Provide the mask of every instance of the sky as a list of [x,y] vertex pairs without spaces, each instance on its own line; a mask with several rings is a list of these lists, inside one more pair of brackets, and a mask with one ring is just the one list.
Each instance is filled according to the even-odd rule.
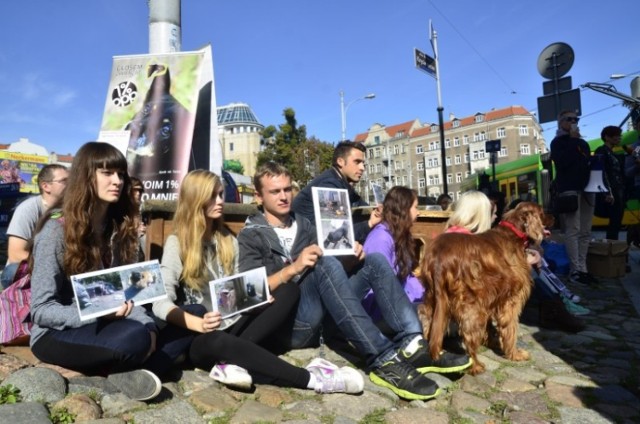
[[[628,96],[632,79],[640,73],[640,50],[637,39],[637,7],[634,0],[611,0],[604,2],[541,0],[533,3],[507,0],[481,2],[468,0],[246,0],[242,1],[182,0],[182,51],[196,50],[209,43],[212,47],[217,106],[238,102],[248,103],[264,126],[284,123],[283,109],[293,107],[298,123],[306,125],[307,134],[332,143],[341,140],[340,90],[348,107],[346,116],[347,138],[353,138],[377,123],[389,126],[417,119],[424,123],[438,122],[436,80],[414,67],[414,47],[433,56],[428,30],[430,19],[437,33],[442,101],[445,121],[451,114],[461,117],[518,104],[535,113],[545,79],[538,72],[537,61],[544,48],[555,42],[564,42],[572,47],[576,58],[567,75],[572,77],[574,89],[587,82],[609,83]],[[0,49],[0,143],[10,143],[24,137],[58,154],[75,153],[84,142],[97,139],[105,104],[113,56],[141,54],[149,51],[148,8],[146,0],[1,0],[0,5],[0,38],[6,41]],[[586,139],[596,138],[605,125],[619,125],[629,112],[618,99],[585,88],[581,93],[582,111],[581,130]],[[555,122],[542,124],[547,145],[555,134]],[[625,74],[626,78],[610,81],[611,74]],[[358,101],[370,92],[376,95],[375,99]]]

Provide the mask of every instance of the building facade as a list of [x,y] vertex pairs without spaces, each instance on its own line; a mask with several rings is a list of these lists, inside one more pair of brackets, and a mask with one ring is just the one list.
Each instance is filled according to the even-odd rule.
[[217,115],[219,139],[222,146],[224,160],[238,160],[242,165],[244,175],[252,176],[255,172],[255,167],[257,160],[257,155],[261,151],[263,146],[261,133],[264,128],[248,105],[244,103],[232,103],[217,108]]
[[443,176],[440,130],[438,124],[421,124],[418,119],[389,127],[375,123],[366,133],[358,134],[355,140],[364,143],[367,148],[366,171],[359,188],[360,192],[373,203],[373,196],[370,188],[372,183],[380,184],[386,191],[397,184],[415,189],[419,195],[435,198],[443,192],[443,180],[447,181],[449,195],[455,200],[461,195],[461,183],[473,173],[484,171],[491,175],[491,154],[486,152],[486,142],[490,140],[500,140],[500,150],[495,154],[497,160],[496,164],[547,151],[541,127],[534,115],[521,106],[510,106],[502,109],[492,110],[461,118],[451,115],[449,121],[444,123],[444,140],[446,171]]

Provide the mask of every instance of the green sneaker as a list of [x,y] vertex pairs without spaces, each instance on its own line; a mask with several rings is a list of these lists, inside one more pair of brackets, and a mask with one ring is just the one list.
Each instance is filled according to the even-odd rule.
[[569,299],[565,297],[562,297],[562,300],[568,312],[573,315],[576,316],[588,315],[591,311],[587,308],[573,302]]
[[396,357],[371,372],[369,376],[372,382],[380,386],[388,388],[400,397],[409,400],[427,400],[436,397],[440,392],[438,385],[433,381],[429,379],[416,370],[411,364],[403,361]]

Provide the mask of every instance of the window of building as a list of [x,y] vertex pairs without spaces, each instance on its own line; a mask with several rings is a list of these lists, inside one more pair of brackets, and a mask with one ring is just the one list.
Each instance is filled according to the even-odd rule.
[[480,132],[479,141],[483,141],[487,140],[486,134],[485,131],[482,131]]
[[446,157],[446,166],[451,166],[451,157]]
[[467,152],[465,152],[464,157],[464,163],[468,163],[469,161],[469,153]]
[[445,148],[449,148],[451,147],[451,143],[449,138],[448,138],[446,139],[445,140]]
[[455,155],[454,162],[457,166],[458,165],[462,163],[461,160],[461,155],[457,154],[458,155]]
[[369,168],[369,173],[372,174],[375,172],[375,165],[371,164],[370,164],[368,168]]
[[393,150],[395,155],[399,154],[400,152],[400,145],[397,144],[393,146]]
[[423,178],[419,178],[418,181],[418,187],[420,188],[424,188],[425,186],[425,179]]
[[523,124],[519,126],[519,134],[522,135],[528,135],[529,131],[528,130],[528,126]]
[[453,122],[453,128],[458,128],[460,125],[460,121],[458,119],[454,119]]
[[496,130],[496,134],[497,138],[502,138],[506,137],[506,128],[502,127],[501,127]]
[[424,170],[424,162],[422,161],[418,161],[417,164],[417,170],[421,171]]
[[440,184],[440,180],[439,175],[435,175],[433,179],[435,185]]
[[471,172],[467,170],[465,173],[465,178],[468,178],[471,174]]
[[234,144],[235,143],[231,142],[229,144],[229,151],[232,152],[234,151]]
[[375,144],[379,144],[380,142],[380,136],[374,136],[374,142]]
[[478,160],[478,151],[473,151],[472,154],[472,160],[474,161]]
[[368,158],[373,158],[374,154],[374,153],[373,149],[368,149]]
[[520,153],[523,155],[529,155],[531,154],[530,145],[528,144],[520,144]]
[[508,152],[507,147],[501,147],[500,153],[499,151],[498,153],[498,157],[506,157],[508,156]]
[[407,177],[405,174],[402,178],[402,183],[405,187],[407,184]]
[[395,167],[394,165],[395,170],[401,170],[403,166],[403,161],[394,161]]
[[462,174],[463,173],[459,172],[457,173],[456,174],[456,183],[461,183],[462,181]]
[[416,146],[416,154],[421,154],[425,151],[423,151],[423,146],[424,145],[420,144]]
[[475,117],[475,122],[478,123],[483,122],[484,120],[484,115],[482,114],[477,114]]
[[459,137],[454,137],[454,147],[456,147],[460,146],[460,141]]
[[447,183],[453,183],[453,175],[451,174],[447,174]]
[[396,137],[404,137],[405,134],[404,130],[401,130],[397,132]]
[[463,134],[463,145],[468,145],[469,143],[469,136],[465,134],[464,136]]
[[377,165],[376,163],[376,173],[380,173],[382,170],[382,166],[379,162]]
[[402,154],[406,153],[406,145],[403,144],[401,147],[401,153],[404,153]]
[[438,130],[438,125],[434,124],[432,124],[430,128],[431,132],[437,132]]
[[478,151],[478,158],[480,159],[484,159],[485,157],[485,153],[484,149],[482,149]]
[[374,150],[374,157],[380,157],[380,147],[376,147]]
[[475,142],[479,141],[479,137],[480,137],[479,133],[474,133],[473,140]]

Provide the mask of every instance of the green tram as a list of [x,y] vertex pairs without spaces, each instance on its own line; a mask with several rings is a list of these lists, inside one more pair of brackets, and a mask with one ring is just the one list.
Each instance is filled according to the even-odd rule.
[[[505,196],[506,204],[516,199],[536,202],[547,209],[549,202],[549,187],[554,175],[554,169],[549,152],[524,157],[507,163],[497,164],[495,168],[495,185]],[[640,224],[640,201],[634,199],[627,202],[625,213],[623,219],[623,225]],[[461,185],[462,192],[472,189],[477,189],[481,184],[481,178],[485,175],[489,176],[489,181],[493,181],[492,169],[488,168],[479,173],[475,173],[465,179]],[[638,138],[638,131],[629,131],[622,134],[621,146],[634,143]],[[604,226],[608,225],[608,219],[594,216],[593,226]],[[603,143],[600,138],[588,141],[592,153]],[[614,152],[618,154],[623,154],[622,148],[618,147]]]

